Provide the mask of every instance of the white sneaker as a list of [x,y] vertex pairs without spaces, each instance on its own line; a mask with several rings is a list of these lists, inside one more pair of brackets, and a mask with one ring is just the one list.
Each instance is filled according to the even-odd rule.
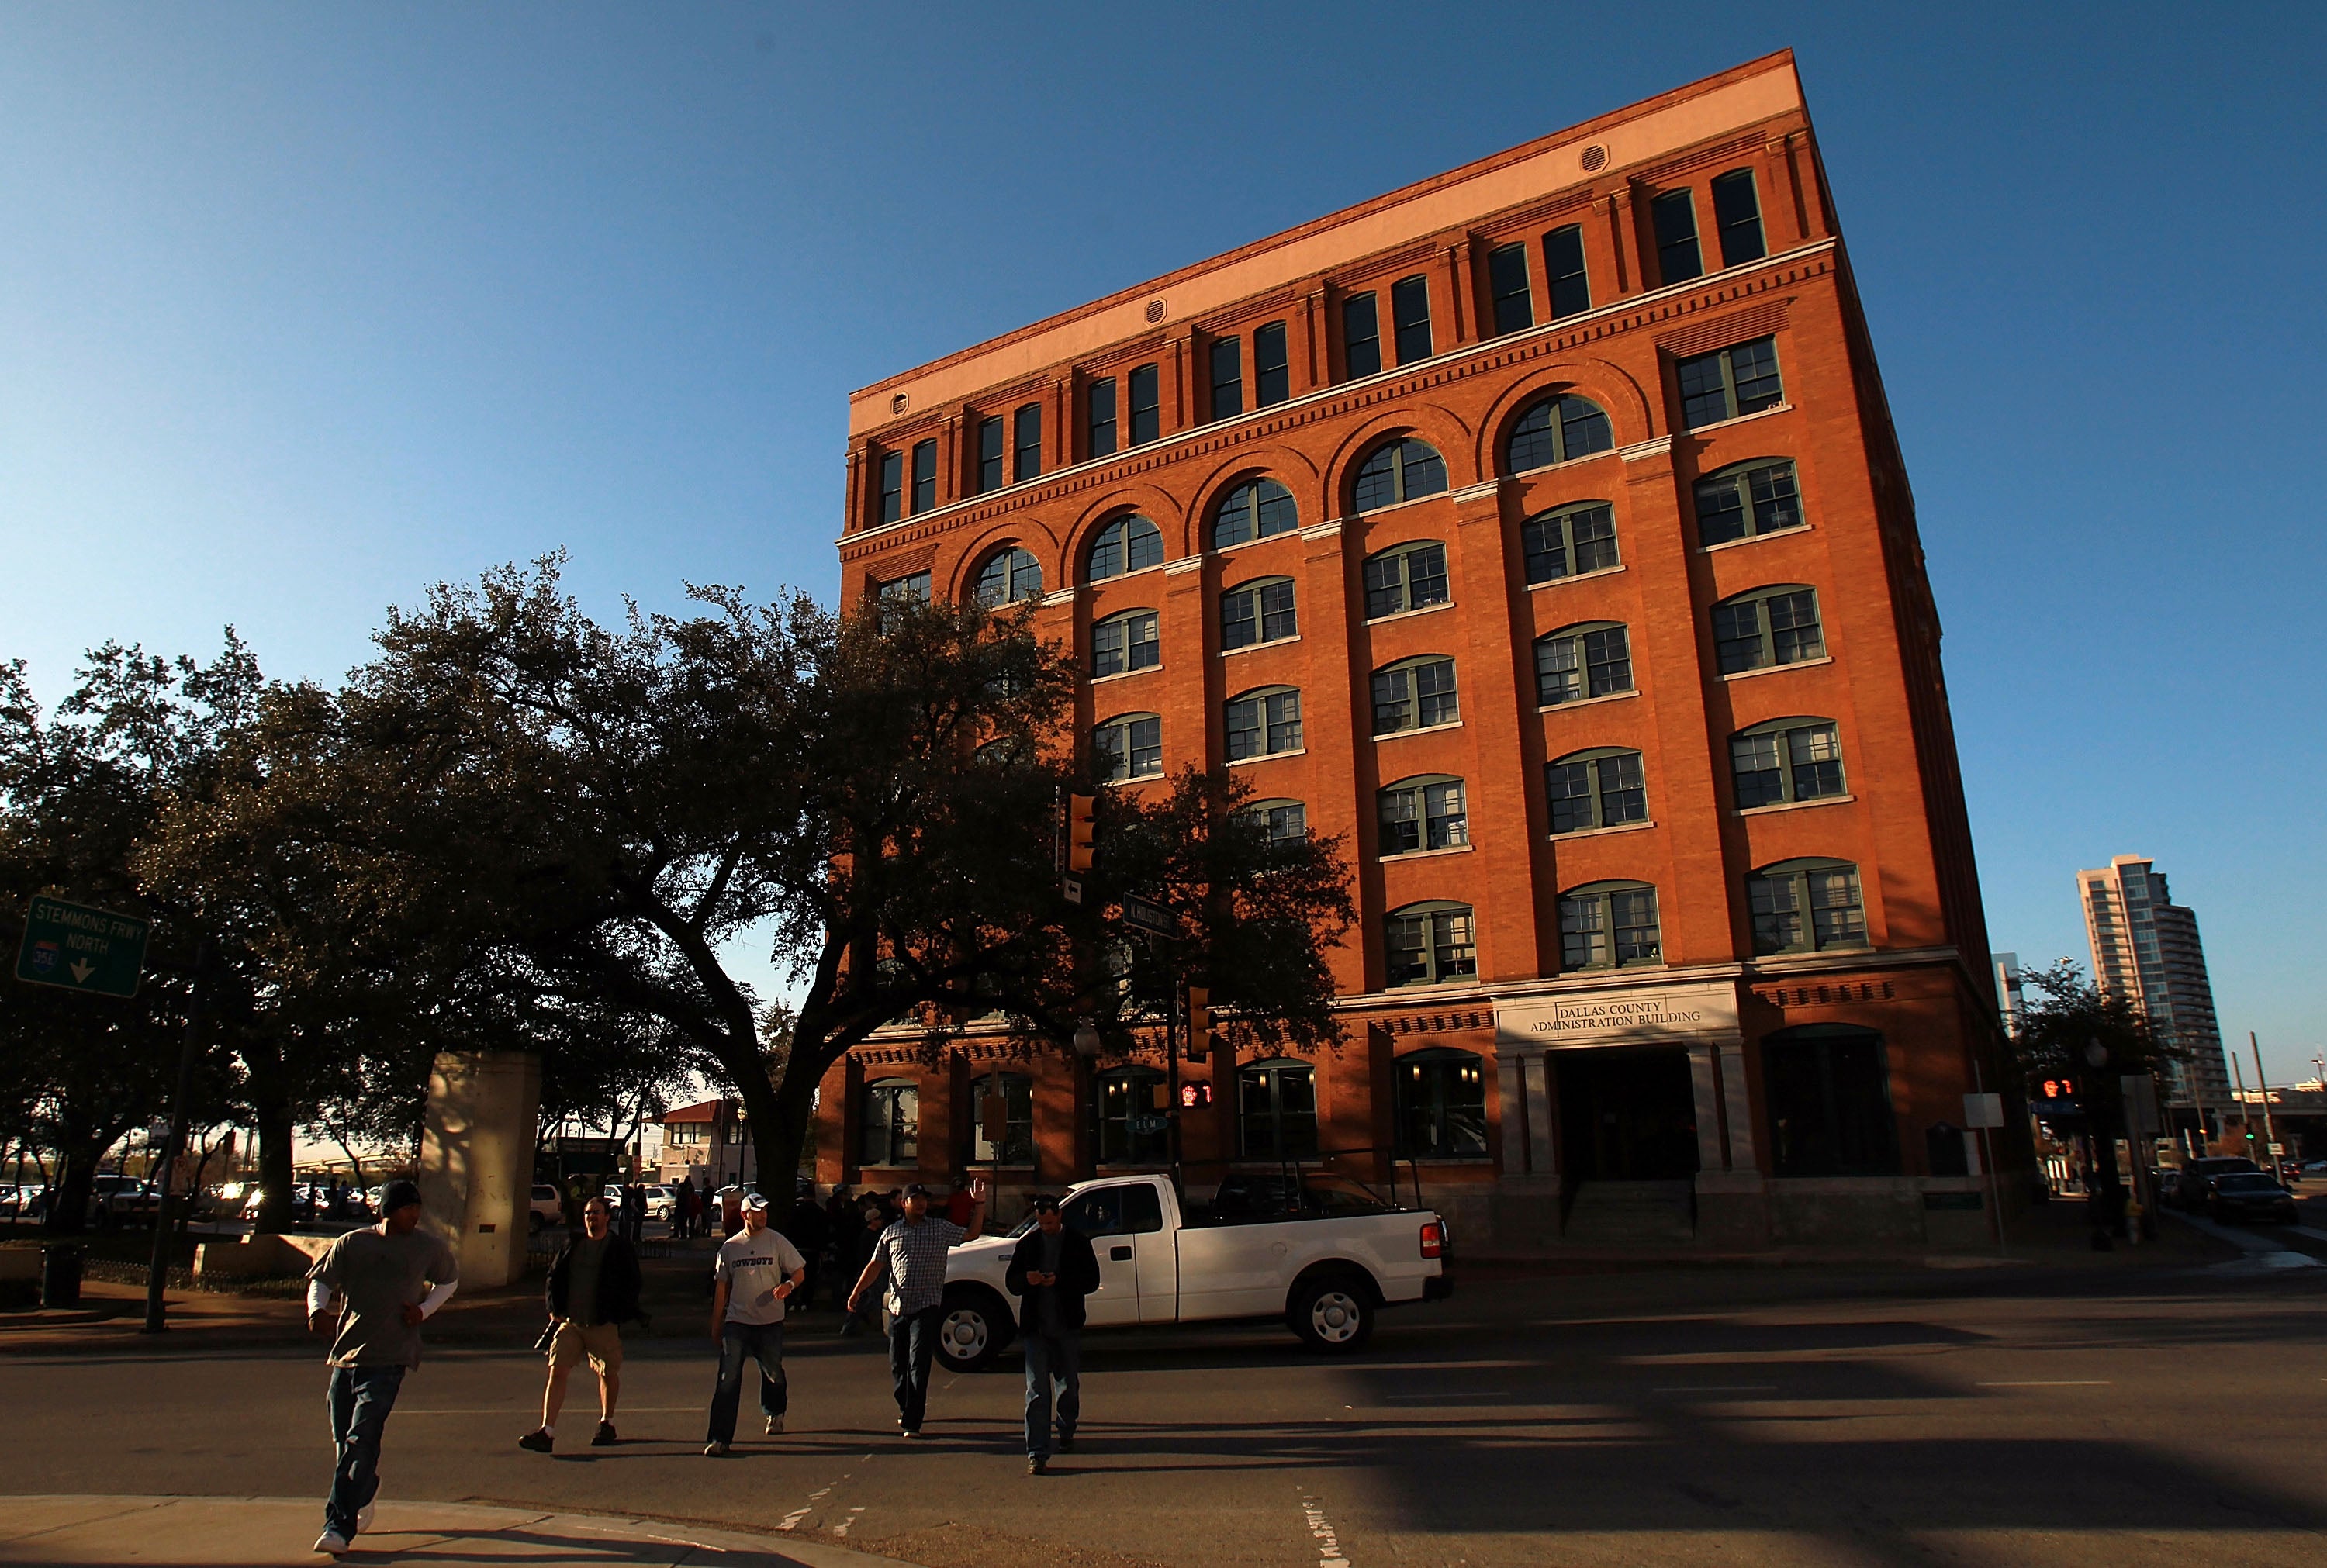
[[315,1542],[313,1550],[317,1553],[336,1556],[343,1554],[350,1550],[350,1542],[335,1531],[327,1528]]
[[784,1417],[778,1415],[766,1417],[765,1431],[767,1435],[780,1435],[784,1430]]
[[356,1525],[359,1535],[371,1530],[376,1505],[376,1498],[374,1502],[364,1505],[357,1516]]

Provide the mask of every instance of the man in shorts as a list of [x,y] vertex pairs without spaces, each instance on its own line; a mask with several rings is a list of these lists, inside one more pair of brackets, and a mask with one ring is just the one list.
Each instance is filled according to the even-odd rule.
[[761,1405],[768,1436],[782,1433],[788,1405],[788,1386],[782,1362],[784,1305],[805,1280],[805,1258],[788,1238],[768,1225],[769,1205],[764,1194],[745,1192],[740,1201],[741,1229],[720,1245],[715,1265],[711,1335],[720,1349],[719,1373],[709,1413],[705,1455],[725,1456],[734,1440],[746,1358],[756,1361],[761,1374]]
[[543,1397],[541,1426],[518,1440],[519,1447],[544,1454],[554,1451],[555,1427],[573,1367],[586,1358],[598,1381],[601,1419],[591,1441],[593,1446],[611,1446],[618,1441],[612,1419],[618,1399],[623,1355],[619,1324],[640,1318],[640,1271],[634,1248],[612,1229],[610,1208],[603,1195],[593,1195],[583,1205],[584,1235],[566,1243],[550,1265],[544,1294],[550,1321],[548,1374]]
[[333,1328],[327,1311],[335,1296],[341,1303],[327,1362],[332,1368],[327,1401],[336,1453],[333,1478],[325,1509],[325,1527],[313,1550],[336,1556],[345,1553],[369,1519],[378,1487],[378,1466],[384,1427],[405,1377],[420,1360],[419,1326],[453,1295],[458,1279],[458,1261],[445,1241],[417,1229],[424,1211],[417,1184],[400,1180],[388,1185],[383,1197],[380,1222],[340,1237],[308,1272],[307,1313],[311,1333]]

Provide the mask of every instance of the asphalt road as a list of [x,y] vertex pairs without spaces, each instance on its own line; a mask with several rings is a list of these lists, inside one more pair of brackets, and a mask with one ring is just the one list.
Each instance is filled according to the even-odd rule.
[[[665,1339],[640,1347],[626,1375],[620,1448],[589,1450],[587,1374],[578,1375],[556,1457],[517,1451],[538,1391],[539,1362],[519,1350],[439,1352],[408,1382],[388,1433],[384,1496],[648,1514],[799,1533],[937,1567],[1182,1565],[1780,1563],[2315,1564],[2327,1559],[2317,1436],[2327,1413],[2327,1268],[2270,1268],[2258,1259],[2209,1268],[1696,1271],[1471,1282],[1453,1302],[1388,1315],[1370,1348],[1349,1360],[1312,1359],[1275,1330],[1138,1331],[1089,1339],[1082,1442],[1045,1479],[1024,1474],[1016,1370],[938,1378],[927,1444],[900,1442],[879,1350],[812,1328],[794,1339],[790,1432],[715,1461],[700,1455],[709,1348]],[[317,1349],[196,1356],[174,1349],[0,1358],[10,1452],[0,1490],[321,1496],[329,1471]]]

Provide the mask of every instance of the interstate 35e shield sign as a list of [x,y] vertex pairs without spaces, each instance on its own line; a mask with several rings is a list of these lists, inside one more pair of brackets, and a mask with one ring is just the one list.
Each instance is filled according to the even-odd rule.
[[137,988],[147,941],[148,923],[143,919],[72,903],[43,895],[32,901],[14,972],[18,980],[120,997],[133,997]]

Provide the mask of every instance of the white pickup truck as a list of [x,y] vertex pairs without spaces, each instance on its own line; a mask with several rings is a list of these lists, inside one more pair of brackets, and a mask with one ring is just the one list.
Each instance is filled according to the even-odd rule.
[[[1348,1178],[1311,1171],[1299,1178],[1230,1178],[1207,1218],[1185,1212],[1172,1182],[1160,1176],[1135,1176],[1084,1182],[1069,1189],[1062,1204],[1065,1222],[1091,1239],[1100,1270],[1101,1286],[1086,1299],[1087,1328],[1280,1317],[1304,1342],[1320,1350],[1353,1350],[1366,1342],[1381,1307],[1444,1298],[1451,1294],[1447,1227],[1436,1213],[1397,1209]],[[1014,1232],[963,1244],[950,1253],[939,1355],[955,1371],[976,1370],[989,1362],[1016,1334],[1018,1301],[1006,1290],[1005,1272],[1020,1237],[1033,1227],[1031,1218]]]

